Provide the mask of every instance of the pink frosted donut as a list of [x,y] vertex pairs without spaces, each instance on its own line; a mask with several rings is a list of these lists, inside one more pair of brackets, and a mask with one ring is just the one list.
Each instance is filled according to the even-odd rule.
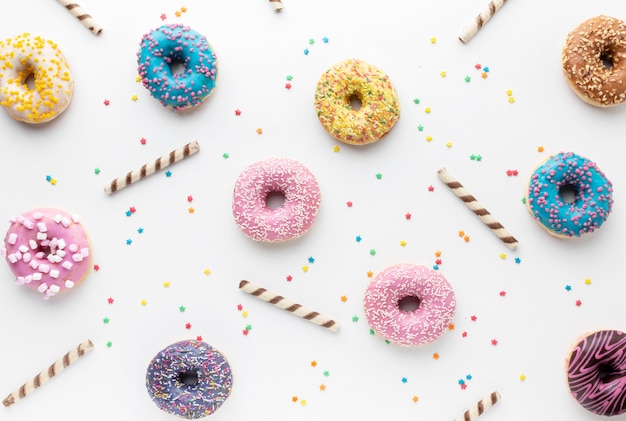
[[424,266],[412,264],[398,264],[382,270],[367,287],[364,300],[365,308],[365,315],[370,326],[376,333],[391,342],[401,346],[415,346],[429,343],[439,338],[448,327],[455,313],[456,303],[455,296],[451,286],[445,278],[437,272]]
[[63,290],[72,288],[85,278],[91,267],[90,241],[77,216],[58,209],[46,208],[39,208],[24,213],[9,220],[10,226],[6,234],[1,252],[15,276],[15,282],[19,285],[23,285],[36,290],[42,294],[44,299],[50,298]]
[[[271,158],[254,163],[247,167],[237,178],[234,188],[232,208],[236,223],[247,236],[255,241],[268,242],[279,242],[299,237],[308,231],[314,221],[320,205],[321,195],[317,181],[313,174],[303,165],[297,161],[285,158]],[[273,209],[268,206],[268,197],[272,194],[281,195],[284,201],[280,207]]]

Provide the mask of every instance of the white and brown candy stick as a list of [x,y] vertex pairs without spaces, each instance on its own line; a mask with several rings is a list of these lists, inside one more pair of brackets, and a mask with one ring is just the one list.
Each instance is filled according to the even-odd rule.
[[294,302],[290,300],[265,289],[246,280],[242,280],[239,285],[239,289],[262,300],[270,303],[282,309],[292,313],[313,323],[335,332],[339,330],[339,323],[327,317],[300,304]]
[[473,421],[485,411],[490,408],[497,403],[500,399],[500,395],[496,390],[484,398],[480,400],[471,408],[465,411],[462,415],[458,417],[455,421]]
[[76,3],[71,0],[58,0],[61,4],[88,29],[94,34],[98,35],[102,32],[103,28],[90,14],[86,13],[84,9],[80,5]]
[[439,177],[466,205],[470,209],[479,217],[484,224],[488,226],[495,235],[499,238],[511,249],[516,249],[518,242],[486,208],[472,195],[468,191],[446,168],[440,168],[437,173]]
[[282,0],[269,0],[270,4],[272,7],[274,11],[278,12],[282,10],[283,9],[283,5]]
[[463,43],[467,43],[491,18],[502,6],[507,0],[491,0],[488,4],[463,30],[459,36],[459,40]]
[[3,400],[3,404],[5,407],[9,407],[31,393],[45,383],[55,376],[84,355],[93,349],[94,345],[91,340],[86,340],[68,352],[52,364],[45,370],[41,372],[29,381],[25,383],[19,388],[10,394]]
[[200,147],[198,141],[194,141],[174,150],[169,153],[158,158],[153,162],[145,164],[139,168],[128,172],[126,175],[119,177],[111,181],[104,189],[107,194],[111,194],[152,174],[160,170],[194,154],[199,151]]

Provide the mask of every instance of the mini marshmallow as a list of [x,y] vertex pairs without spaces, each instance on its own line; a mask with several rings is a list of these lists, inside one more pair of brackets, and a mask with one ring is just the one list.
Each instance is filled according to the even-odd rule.
[[38,220],[42,219],[44,215],[43,214],[42,212],[36,211],[38,212],[34,212],[32,216],[33,216],[34,219]]
[[22,257],[23,262],[28,263],[30,262],[32,257],[30,253],[24,253]]
[[65,282],[65,287],[69,289],[73,287],[74,286],[74,282],[69,279],[68,278]]
[[33,229],[34,227],[34,223],[31,221],[25,218],[23,218],[23,219],[21,222],[24,227],[28,229]]
[[66,260],[60,265],[64,268],[64,269],[69,270],[71,269],[73,265],[70,261]]
[[41,281],[43,278],[43,274],[38,272],[36,272],[31,275],[32,280],[37,281]]
[[74,262],[79,262],[83,261],[83,255],[79,253],[76,253],[72,255],[72,258]]
[[29,241],[29,245],[32,250],[33,248],[33,250],[38,248],[38,245],[36,241],[32,239],[30,240]]
[[29,249],[26,245],[22,245],[18,247],[18,249],[21,253],[25,253],[29,251]]
[[8,255],[7,258],[10,263],[16,263],[18,260],[15,254],[16,253],[12,253]]
[[39,231],[40,232],[47,232],[47,227],[45,223],[46,222],[39,222],[36,224]]
[[75,252],[78,250],[78,246],[76,244],[72,243],[71,245],[70,243],[69,250],[74,253]]
[[50,271],[50,267],[48,264],[42,263],[38,266],[38,268],[39,272],[43,273],[47,273]]
[[60,273],[60,271],[56,269],[51,269],[49,273],[49,275],[50,277],[55,279],[59,277]]
[[41,283],[37,289],[38,291],[42,293],[46,291],[48,287],[49,286],[45,283]]
[[71,220],[68,218],[67,217],[63,217],[61,220],[61,224],[66,228],[70,226],[71,224]]
[[61,238],[57,240],[57,245],[58,249],[63,250],[66,246],[66,244],[65,239]]
[[11,233],[8,237],[7,242],[12,245],[15,245],[18,237],[16,233]]
[[38,266],[39,266],[39,262],[36,260],[31,260],[29,263],[29,265],[32,269],[37,270]]
[[61,214],[56,214],[53,219],[57,224],[61,222],[62,218],[63,218]]
[[46,240],[47,238],[47,233],[45,232],[38,232],[36,236],[37,240]]

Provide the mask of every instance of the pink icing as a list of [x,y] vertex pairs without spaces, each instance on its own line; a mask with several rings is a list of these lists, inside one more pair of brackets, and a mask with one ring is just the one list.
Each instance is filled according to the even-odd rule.
[[584,408],[593,413],[605,416],[614,416],[626,412],[626,334],[618,330],[602,330],[588,334],[574,344],[568,357],[567,366],[567,375],[568,385],[573,396]]
[[[454,293],[451,286],[443,276],[437,272],[424,266],[409,264],[398,264],[387,268],[380,272],[367,287],[364,300],[365,308],[365,315],[369,324],[376,333],[393,343],[403,346],[414,346],[429,343],[439,338],[448,327],[455,313],[456,301]],[[400,301],[407,297],[414,297],[419,301],[417,308],[411,311],[405,311],[400,308]]]
[[5,236],[4,245],[1,251],[15,277],[15,282],[38,291],[47,299],[66,289],[71,288],[83,280],[91,267],[90,241],[77,216],[58,209],[43,208],[32,210],[10,219],[10,226]]
[[[256,241],[267,242],[276,242],[296,238],[306,233],[313,223],[321,202],[321,196],[318,184],[313,174],[303,165],[295,160],[284,158],[270,158],[250,165],[241,173],[235,183],[232,206],[233,214],[236,222],[246,236]],[[267,204],[267,196],[273,192],[277,192],[284,196],[284,203],[279,208],[271,209]]]

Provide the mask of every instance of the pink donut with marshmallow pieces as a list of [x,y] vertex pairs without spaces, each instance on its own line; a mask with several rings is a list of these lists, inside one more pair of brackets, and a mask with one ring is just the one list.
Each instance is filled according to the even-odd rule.
[[78,217],[62,210],[50,208],[38,208],[9,219],[10,225],[4,240],[4,246],[0,251],[14,274],[16,284],[26,286],[41,293],[44,299],[48,299],[67,289],[71,289],[85,278],[91,268],[91,248],[89,238]]

